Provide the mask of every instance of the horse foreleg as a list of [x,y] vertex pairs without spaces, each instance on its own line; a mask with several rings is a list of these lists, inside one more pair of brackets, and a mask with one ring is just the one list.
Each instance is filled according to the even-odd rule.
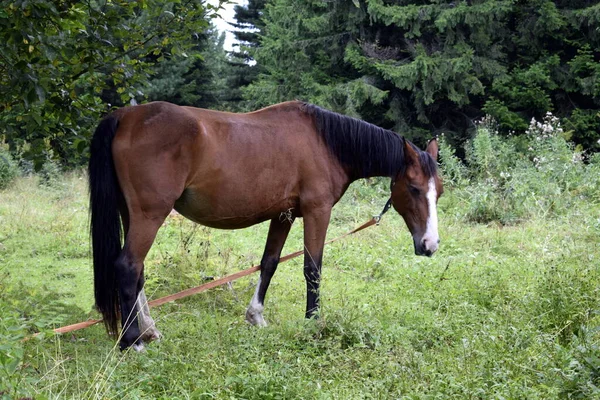
[[293,219],[284,218],[282,219],[276,218],[271,221],[264,252],[261,261],[261,274],[251,301],[246,312],[246,319],[251,325],[266,326],[267,324],[263,317],[264,301],[271,279],[277,268],[282,250],[290,230],[293,223]]
[[331,212],[331,208],[314,210],[309,213],[305,213],[304,218],[304,242],[305,246],[304,267],[304,275],[307,286],[307,295],[306,318],[312,318],[318,310],[319,306],[319,291],[321,271],[324,243]]

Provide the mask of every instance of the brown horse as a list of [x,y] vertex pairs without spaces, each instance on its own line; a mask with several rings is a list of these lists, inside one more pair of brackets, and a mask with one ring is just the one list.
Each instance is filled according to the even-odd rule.
[[[143,342],[158,338],[159,334],[149,314],[144,293],[144,260],[160,227],[173,208],[189,219],[203,225],[224,229],[243,228],[268,220],[270,224],[257,287],[246,313],[246,319],[253,325],[266,325],[263,314],[265,296],[293,221],[296,217],[304,217],[304,241],[305,249],[304,274],[307,285],[306,318],[314,316],[319,304],[319,285],[324,242],[332,208],[354,180],[382,175],[392,179],[391,200],[393,206],[404,219],[412,235],[416,254],[431,256],[438,248],[436,203],[443,190],[436,168],[438,144],[432,139],[425,153],[399,135],[359,120],[331,112],[310,104],[294,101],[275,105],[252,113],[238,114],[185,107],[159,102],[119,109],[101,121],[92,139],[89,173],[91,220],[96,305],[109,331],[117,332],[119,314],[122,328],[120,347],[143,348]],[[124,245],[121,249],[121,222],[124,230]]]

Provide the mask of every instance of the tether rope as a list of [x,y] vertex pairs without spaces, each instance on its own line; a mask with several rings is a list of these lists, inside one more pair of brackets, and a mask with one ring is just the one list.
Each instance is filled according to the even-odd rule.
[[[198,286],[181,291],[177,293],[156,299],[148,302],[149,307],[155,307],[200,293],[205,291],[228,283],[236,280],[260,270],[260,264],[249,268],[203,284]],[[340,236],[325,242],[325,246],[374,225],[378,225],[382,215],[389,209],[389,200],[381,214],[373,218],[356,228]],[[86,328],[102,322],[102,319],[93,319],[53,329],[53,332],[60,334],[72,332]],[[304,254],[304,249],[284,256],[279,259],[279,264]],[[32,336],[37,336],[39,333]]]

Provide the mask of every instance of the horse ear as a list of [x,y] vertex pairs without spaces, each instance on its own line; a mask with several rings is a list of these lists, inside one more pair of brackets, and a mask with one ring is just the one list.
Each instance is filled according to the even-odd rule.
[[404,152],[406,160],[408,164],[417,164],[418,162],[418,155],[417,153],[410,143],[406,140],[404,142]]
[[433,138],[433,139],[429,141],[428,146],[427,144],[426,152],[429,153],[436,162],[438,161],[438,156],[439,148],[437,138]]

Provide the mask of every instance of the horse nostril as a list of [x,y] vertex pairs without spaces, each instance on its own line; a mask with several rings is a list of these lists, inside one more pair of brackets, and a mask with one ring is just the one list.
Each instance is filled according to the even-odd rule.
[[423,238],[421,241],[421,250],[424,255],[431,256],[437,249],[440,242],[439,238],[432,239],[434,238]]

